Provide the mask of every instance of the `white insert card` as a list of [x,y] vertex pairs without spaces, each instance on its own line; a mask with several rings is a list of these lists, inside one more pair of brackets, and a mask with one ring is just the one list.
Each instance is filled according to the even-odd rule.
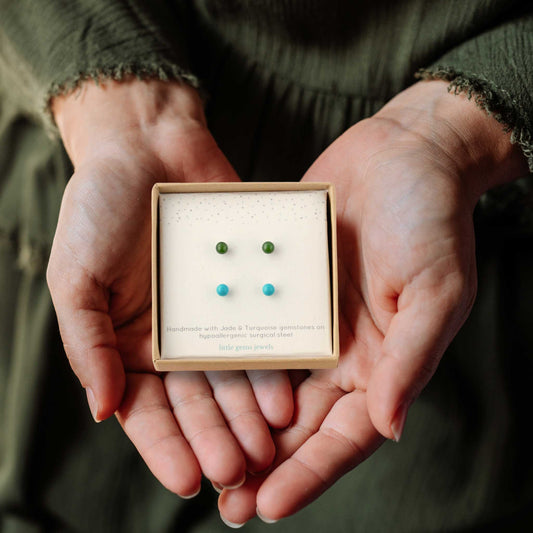
[[[159,213],[160,243],[160,298],[161,356],[164,360],[183,357],[242,357],[248,355],[276,356],[297,355],[328,355],[332,353],[332,334],[327,205],[327,191],[259,191],[243,192],[168,193],[160,195]],[[273,253],[265,253],[261,246],[268,241],[274,245]],[[227,245],[227,253],[217,253],[216,246],[220,241]]]

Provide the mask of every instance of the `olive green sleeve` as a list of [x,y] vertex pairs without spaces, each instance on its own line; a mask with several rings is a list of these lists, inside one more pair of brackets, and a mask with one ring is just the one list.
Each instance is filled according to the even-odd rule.
[[142,78],[181,79],[195,86],[198,80],[188,71],[187,54],[187,8],[178,2],[129,0],[0,0],[0,91],[18,99],[19,106],[30,114],[44,116],[51,96],[71,90],[85,79],[113,78],[120,79],[128,75],[135,75]]
[[504,125],[512,133],[511,140],[519,145],[528,159],[529,169],[533,173],[533,8],[527,8],[529,12],[489,30],[457,46],[446,53],[431,65],[419,71],[419,77],[444,79],[450,82],[450,91],[457,93],[465,92]]

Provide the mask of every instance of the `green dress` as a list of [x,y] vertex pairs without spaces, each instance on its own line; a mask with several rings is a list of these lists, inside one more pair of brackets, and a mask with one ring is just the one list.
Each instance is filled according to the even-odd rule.
[[[96,425],[91,420],[84,395],[64,356],[45,279],[45,270],[63,189],[72,169],[46,109],[51,96],[73,89],[83,79],[129,75],[184,80],[204,91],[209,128],[243,180],[298,180],[319,153],[352,124],[376,112],[386,101],[421,77],[449,79],[453,91],[466,91],[512,131],[512,141],[520,144],[533,172],[533,6],[526,1],[496,0],[389,1],[247,0],[143,1],[137,0],[0,0],[0,530],[4,533],[54,531],[108,532],[225,531],[216,508],[216,494],[207,482],[197,498],[186,502],[167,491],[154,479],[114,419]],[[529,530],[533,529],[533,458],[525,435],[530,425],[531,400],[528,392],[533,360],[533,181],[530,176],[484,195],[476,211],[479,291],[471,316],[446,353],[436,375],[411,410],[401,444],[385,443],[375,454],[303,511],[272,526],[252,519],[243,531],[403,532]]]

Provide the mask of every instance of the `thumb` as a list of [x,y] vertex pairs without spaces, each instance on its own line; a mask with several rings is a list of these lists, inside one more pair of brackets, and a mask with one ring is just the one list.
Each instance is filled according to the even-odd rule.
[[161,159],[167,172],[168,181],[185,182],[235,182],[240,180],[232,165],[220,149],[207,128],[200,128],[188,134],[185,144],[179,138],[174,140],[172,144],[167,146],[163,149],[157,147],[156,151]]
[[73,370],[86,390],[88,402],[93,418],[98,422],[111,416],[120,405],[125,390],[125,375],[123,365],[116,347],[116,339],[112,322],[107,310],[108,305],[106,291],[87,273],[80,267],[75,265],[67,269],[58,267],[60,263],[53,248],[47,272],[47,279],[58,320],[65,351]]
[[410,286],[405,289],[398,300],[398,310],[389,324],[382,347],[382,353],[373,370],[367,388],[367,405],[372,422],[378,431],[386,437],[398,441],[402,434],[409,407],[432,377],[444,352],[467,317],[475,297],[475,268],[473,268],[470,282],[466,282],[465,278],[459,274],[451,275],[438,285],[423,288]]
[[213,140],[214,146],[209,156],[201,159],[199,163],[199,168],[196,169],[194,181],[211,182],[236,182],[241,181],[233,167],[226,157],[218,147]]

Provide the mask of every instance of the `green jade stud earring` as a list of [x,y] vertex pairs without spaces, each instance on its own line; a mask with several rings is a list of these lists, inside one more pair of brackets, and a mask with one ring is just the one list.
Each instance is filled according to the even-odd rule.
[[216,244],[216,252],[220,254],[224,254],[227,253],[228,249],[228,245],[225,242],[221,241]]
[[272,254],[275,248],[274,244],[270,241],[265,241],[262,245],[262,251],[266,254]]

